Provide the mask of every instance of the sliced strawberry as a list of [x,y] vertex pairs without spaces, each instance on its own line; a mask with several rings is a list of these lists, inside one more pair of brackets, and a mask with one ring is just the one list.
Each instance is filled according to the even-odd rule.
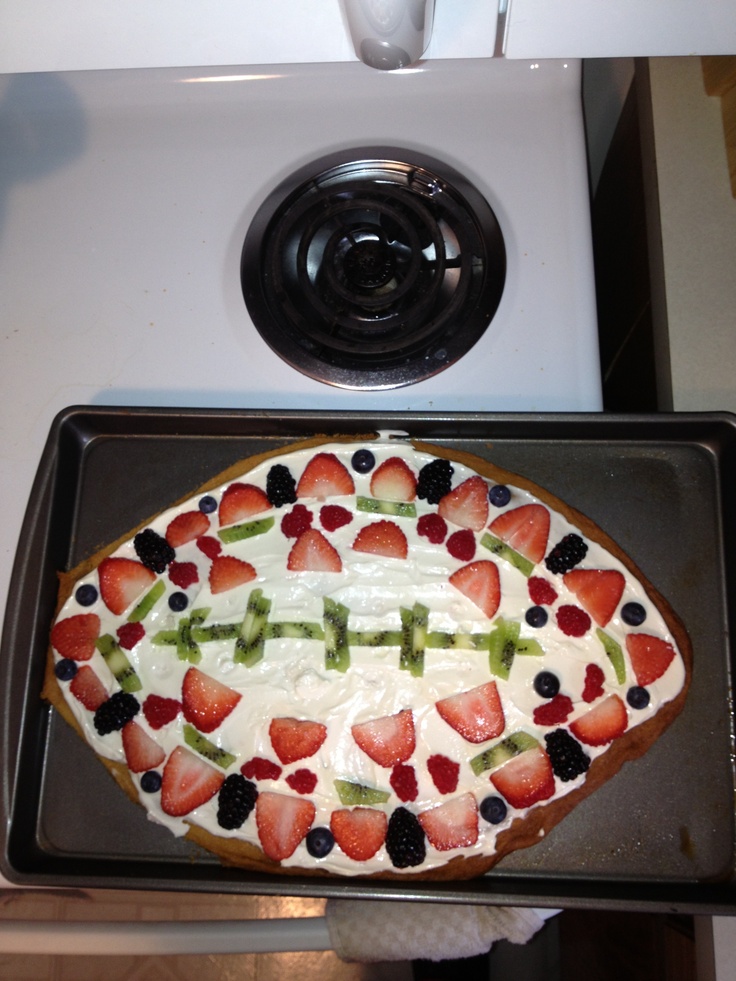
[[256,571],[251,564],[229,555],[218,555],[213,559],[209,574],[209,583],[210,589],[213,594],[221,593],[237,587],[251,581],[256,578]]
[[354,493],[355,487],[352,477],[347,469],[333,453],[319,452],[308,463],[298,482],[296,490],[298,498],[308,497],[323,500],[328,497],[350,495]]
[[576,597],[582,606],[599,626],[604,627],[614,614],[622,596],[625,584],[624,576],[617,570],[574,569],[563,576],[563,583]]
[[480,532],[485,526],[488,516],[489,507],[488,500],[488,486],[482,477],[475,475],[467,479],[441,498],[438,505],[438,512],[440,516],[458,526]]
[[310,757],[316,753],[325,741],[327,734],[327,728],[324,724],[309,720],[300,720],[289,717],[281,717],[272,720],[269,727],[269,734],[272,746],[282,764],[287,764]]
[[529,807],[538,802],[549,798],[555,793],[555,783],[553,770],[548,754],[538,745],[510,759],[491,775],[491,782],[511,806],[520,809]]
[[266,791],[262,791],[258,796],[256,803],[256,821],[261,847],[268,858],[278,862],[287,859],[292,855],[311,827],[316,811],[314,804],[307,799]]
[[505,726],[505,718],[495,680],[474,688],[445,698],[436,703],[437,710],[442,718],[470,743],[480,743],[501,734]]
[[201,732],[206,733],[214,731],[234,709],[241,697],[239,693],[196,668],[192,667],[187,670],[182,683],[182,704],[184,717]]
[[460,568],[449,577],[449,582],[481,610],[488,619],[492,618],[497,612],[501,598],[500,579],[497,566],[490,560],[478,560],[470,563]]
[[570,730],[580,742],[593,746],[605,745],[621,735],[626,731],[628,724],[628,714],[625,704],[617,694],[611,694],[570,724]]
[[537,563],[543,559],[546,553],[550,524],[550,513],[542,504],[527,504],[502,513],[489,525],[491,533],[532,562]]
[[431,844],[440,852],[474,845],[478,837],[478,818],[476,801],[473,793],[466,793],[419,814],[418,819]]
[[307,572],[333,572],[338,573],[342,571],[342,561],[338,552],[319,530],[310,528],[299,536],[290,550],[287,561],[287,567],[290,571]]
[[398,457],[391,457],[379,465],[372,475],[370,483],[370,492],[373,497],[382,500],[398,502],[409,502],[414,500],[416,496],[417,479],[413,471],[403,459]]
[[408,542],[405,534],[395,522],[387,520],[379,520],[363,527],[358,533],[351,547],[356,551],[392,558],[406,559],[408,552]]
[[271,504],[265,492],[254,485],[236,482],[228,486],[223,493],[219,507],[219,522],[221,526],[243,521],[258,513],[271,509]]
[[671,644],[658,637],[642,633],[631,633],[626,636],[626,646],[638,685],[645,687],[660,678],[665,672],[675,656],[675,649]]
[[98,570],[101,596],[108,609],[116,615],[122,615],[156,580],[156,574],[138,561],[122,557],[108,557],[101,562]]
[[195,540],[199,537],[206,534],[210,526],[209,518],[200,510],[194,510],[181,513],[172,520],[167,527],[165,537],[169,545],[175,549]]
[[348,857],[356,861],[367,861],[375,855],[384,843],[388,824],[387,816],[383,811],[368,807],[356,807],[352,809],[338,809],[333,812],[330,819],[330,828],[339,847]]
[[353,737],[360,748],[375,762],[384,767],[392,767],[407,760],[414,753],[416,742],[413,715],[411,709],[405,709],[394,715],[379,718],[353,725],[351,729]]
[[91,667],[83,664],[79,669],[70,683],[70,690],[76,699],[89,710],[94,712],[110,697],[103,683]]
[[201,757],[182,746],[177,746],[171,754],[163,770],[161,792],[161,807],[165,814],[175,817],[182,817],[208,801],[217,794],[225,778],[224,772],[212,766]]
[[130,721],[123,728],[121,733],[123,747],[128,767],[133,773],[141,773],[158,767],[164,760],[166,756],[165,752],[153,738],[135,721]]
[[77,661],[85,661],[90,659],[95,651],[95,643],[100,633],[101,625],[100,618],[95,614],[77,614],[59,621],[54,626],[51,633],[51,642],[53,646],[62,657]]

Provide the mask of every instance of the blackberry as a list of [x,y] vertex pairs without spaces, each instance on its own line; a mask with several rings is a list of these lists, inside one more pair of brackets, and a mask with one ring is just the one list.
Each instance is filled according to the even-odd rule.
[[394,867],[399,868],[413,867],[421,864],[425,860],[426,852],[424,832],[416,816],[404,807],[398,807],[393,811],[389,820],[385,844],[386,850]]
[[218,802],[217,820],[220,827],[227,830],[234,830],[240,828],[247,819],[254,808],[258,794],[255,784],[248,780],[238,772],[227,776],[219,791]]
[[590,765],[590,759],[581,746],[567,730],[559,728],[545,735],[546,747],[555,775],[565,782],[572,780],[581,774],[587,771]]
[[98,707],[94,715],[94,726],[99,735],[103,736],[114,731],[119,731],[138,714],[140,707],[138,700],[132,694],[122,691],[117,691]]
[[168,565],[175,557],[175,551],[161,535],[149,528],[137,534],[134,539],[134,548],[142,564],[157,574],[164,573]]
[[587,554],[588,547],[580,536],[573,532],[564,536],[553,548],[545,559],[545,564],[548,570],[555,574],[563,574],[574,568]]
[[291,504],[297,501],[295,480],[287,466],[280,464],[276,464],[269,469],[266,482],[266,494],[272,506],[279,508],[285,504]]
[[422,499],[426,499],[429,504],[437,504],[452,488],[451,479],[455,470],[449,460],[441,459],[435,459],[423,466],[419,471],[416,495]]

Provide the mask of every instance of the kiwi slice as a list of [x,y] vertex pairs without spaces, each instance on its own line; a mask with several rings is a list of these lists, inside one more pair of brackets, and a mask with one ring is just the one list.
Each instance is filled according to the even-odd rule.
[[489,664],[491,672],[504,680],[508,679],[513,660],[518,655],[542,656],[544,652],[538,641],[528,638],[520,638],[520,625],[518,621],[509,620],[499,617],[494,623],[494,628],[488,636]]
[[341,803],[345,806],[371,806],[387,802],[390,796],[389,792],[384,791],[342,779],[334,779],[334,785]]
[[129,622],[133,623],[142,621],[148,614],[159,599],[164,595],[166,587],[163,579],[158,579],[142,598],[136,605],[127,618]]
[[429,609],[421,603],[416,602],[411,610],[404,608],[400,609],[402,628],[402,638],[399,665],[400,669],[407,670],[415,677],[421,677],[423,674],[428,625]]
[[493,553],[495,556],[508,562],[522,573],[527,578],[531,576],[534,569],[534,563],[513,549],[490,532],[486,532],[481,539],[481,545]]
[[538,740],[527,732],[520,730],[504,738],[471,759],[470,764],[474,774],[479,775],[486,771],[497,767],[525,751],[539,745]]
[[624,655],[621,646],[609,635],[600,628],[596,628],[596,634],[601,642],[610,661],[614,669],[617,681],[619,685],[623,685],[626,680],[626,671]]
[[273,527],[275,519],[273,516],[266,518],[258,519],[234,525],[218,531],[218,536],[223,543],[228,544],[243,540],[263,534],[267,532]]
[[210,762],[224,769],[228,768],[237,759],[234,755],[218,747],[204,736],[193,726],[187,723],[183,727],[184,742],[192,749]]
[[177,634],[176,643],[177,656],[180,660],[184,660],[194,664],[200,663],[201,657],[201,651],[198,645],[192,638],[191,623],[191,618],[185,617],[179,619]]
[[96,640],[96,646],[103,658],[124,692],[131,693],[142,690],[142,684],[139,677],[122,649],[114,637],[109,634],[103,634]]
[[324,604],[325,666],[329,669],[333,669],[343,672],[347,671],[350,663],[350,653],[348,643],[348,632],[347,625],[349,610],[344,604],[340,604],[328,597],[324,597]]
[[399,517],[416,518],[417,514],[415,504],[408,502],[398,502],[382,500],[363,496],[356,497],[356,506],[357,510],[365,512]]
[[258,588],[250,592],[246,606],[246,610],[238,638],[235,645],[234,660],[249,667],[253,666],[263,658],[268,618],[271,606],[271,600],[263,596],[262,590]]
[[324,640],[324,630],[320,624],[306,621],[282,621],[267,624],[265,630],[267,639],[301,639]]

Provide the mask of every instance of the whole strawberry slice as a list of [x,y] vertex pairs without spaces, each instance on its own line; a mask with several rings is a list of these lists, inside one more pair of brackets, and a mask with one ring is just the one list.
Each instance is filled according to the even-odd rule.
[[316,808],[310,800],[263,790],[258,796],[256,803],[256,823],[261,846],[267,857],[277,862],[283,861],[291,856],[309,831],[314,820]]
[[310,757],[316,753],[325,741],[327,734],[327,728],[324,724],[309,720],[300,720],[290,717],[279,717],[272,720],[269,727],[269,735],[274,751],[283,765]]
[[83,664],[79,669],[70,683],[70,690],[76,699],[90,711],[94,712],[110,697],[103,683],[91,667]]
[[372,760],[381,766],[389,768],[406,761],[414,752],[416,743],[413,715],[411,709],[405,709],[394,715],[379,718],[353,725],[351,731],[356,743]]
[[438,512],[442,518],[464,528],[479,532],[484,528],[488,517],[489,506],[488,501],[488,486],[481,476],[474,475],[467,479],[441,498],[438,505]]
[[218,555],[213,559],[209,574],[209,585],[212,593],[217,594],[230,590],[251,581],[256,578],[256,571],[251,564],[230,555]]
[[239,693],[196,668],[192,667],[187,670],[182,683],[182,704],[184,717],[201,732],[208,733],[215,730],[233,710],[242,697]]
[[492,618],[497,612],[501,598],[500,578],[497,566],[490,560],[481,560],[472,562],[460,568],[449,577],[449,582],[481,610],[488,619]]
[[194,510],[181,513],[172,520],[167,527],[165,537],[169,545],[176,549],[206,534],[210,526],[209,518],[200,510]]
[[116,615],[122,615],[156,580],[156,574],[138,561],[122,557],[113,557],[103,559],[98,569],[101,596],[108,609]]
[[436,703],[436,707],[441,717],[466,740],[475,744],[494,738],[503,732],[505,725],[505,718],[495,680],[474,688],[443,699]]
[[587,745],[594,746],[604,745],[619,737],[626,731],[628,724],[628,714],[625,704],[617,694],[611,694],[570,724],[570,730],[579,741]]
[[221,526],[243,521],[254,515],[271,509],[271,504],[265,492],[256,486],[250,484],[235,482],[227,487],[223,493],[219,507],[219,522]]
[[310,528],[302,533],[297,539],[291,549],[287,559],[287,567],[290,571],[305,572],[333,572],[338,573],[342,571],[342,561],[338,552],[319,530]]
[[95,650],[95,643],[100,633],[100,618],[95,614],[77,614],[59,621],[54,626],[51,633],[51,642],[53,646],[62,657],[77,661],[85,661],[91,658]]
[[375,855],[384,843],[389,819],[383,811],[372,808],[360,806],[352,809],[338,809],[333,812],[330,819],[330,828],[339,847],[348,857],[356,861],[367,861]]
[[545,556],[550,528],[550,513],[542,504],[527,504],[504,512],[492,521],[489,527],[493,534],[533,563],[539,563]]
[[379,465],[372,475],[370,483],[370,492],[373,497],[381,500],[397,502],[409,502],[414,500],[416,496],[417,480],[413,471],[404,460],[398,457],[391,457]]
[[656,636],[642,633],[631,633],[626,636],[626,646],[638,685],[645,687],[657,680],[664,674],[675,656],[675,649],[671,644]]
[[527,750],[509,760],[491,775],[491,782],[511,806],[520,809],[529,807],[538,802],[549,798],[555,793],[555,784],[554,775],[550,759],[540,745]]
[[182,817],[204,804],[217,794],[225,778],[224,772],[212,766],[199,756],[182,746],[177,746],[170,755],[163,770],[161,790],[161,808],[168,816]]
[[121,733],[123,747],[128,767],[133,773],[141,773],[158,767],[164,760],[166,756],[165,752],[159,744],[135,721],[130,721],[123,728]]
[[332,496],[342,496],[354,494],[355,488],[354,482],[348,470],[333,453],[319,452],[309,461],[298,482],[296,490],[297,498],[314,498],[322,500]]
[[610,620],[617,608],[624,590],[625,582],[623,575],[618,570],[574,569],[563,575],[563,583],[574,594],[581,605],[600,627],[605,626]]
[[419,814],[418,819],[431,844],[441,852],[474,845],[478,837],[478,814],[475,798],[472,793],[466,793]]
[[353,550],[370,554],[391,558],[407,559],[408,551],[408,542],[405,534],[394,521],[384,520],[379,520],[363,527],[357,534],[352,546]]

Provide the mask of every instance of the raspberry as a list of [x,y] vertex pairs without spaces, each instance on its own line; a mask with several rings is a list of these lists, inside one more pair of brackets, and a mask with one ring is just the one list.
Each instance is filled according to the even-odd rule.
[[143,713],[149,725],[154,729],[159,729],[166,725],[175,719],[181,710],[182,707],[180,702],[172,698],[167,698],[154,694],[150,694],[145,700],[143,704]]
[[453,793],[457,788],[460,766],[458,763],[440,754],[436,754],[428,758],[427,766],[435,786],[440,793],[444,794]]
[[562,605],[557,612],[557,623],[562,632],[569,636],[580,637],[584,635],[591,627],[591,620],[587,613],[578,607],[571,605]]
[[419,519],[417,525],[417,531],[419,535],[425,537],[433,544],[441,544],[445,539],[447,532],[447,525],[445,521],[438,513],[423,514]]
[[220,541],[210,536],[200,536],[196,541],[197,546],[208,558],[213,559],[219,555],[222,549]]
[[603,684],[605,677],[603,670],[596,664],[591,663],[586,666],[585,681],[582,697],[584,701],[589,703],[593,701],[604,693]]
[[551,605],[557,598],[558,594],[552,585],[544,578],[531,576],[528,581],[528,590],[531,601],[536,605]]
[[302,794],[307,794],[312,793],[316,786],[317,782],[317,777],[311,770],[304,768],[297,770],[286,778],[286,782],[293,791]]
[[258,757],[254,757],[241,767],[241,773],[246,777],[250,779],[261,780],[269,779],[273,780],[278,779],[282,771],[279,765],[267,759]]
[[474,557],[476,548],[476,542],[474,533],[469,528],[454,532],[448,539],[446,544],[449,554],[459,560],[468,562]]
[[198,571],[195,563],[191,562],[180,562],[174,561],[169,565],[168,574],[170,581],[181,589],[185,589],[199,581]]
[[559,724],[565,722],[572,711],[573,707],[572,700],[567,696],[562,694],[558,694],[549,701],[535,708],[533,715],[534,722],[539,725],[549,726]]
[[352,514],[345,508],[338,505],[324,505],[320,511],[320,521],[325,530],[329,532],[334,531],[343,526],[349,524],[352,520]]
[[306,531],[311,528],[313,516],[311,511],[304,504],[296,504],[284,517],[281,522],[281,532],[288,538],[297,538]]
[[118,641],[121,647],[127,650],[132,649],[145,635],[145,629],[140,621],[133,623],[126,623],[120,626],[117,631]]
[[390,785],[396,794],[402,802],[407,802],[415,800],[418,795],[418,786],[414,769],[411,765],[405,764],[398,764],[393,767],[390,778]]

